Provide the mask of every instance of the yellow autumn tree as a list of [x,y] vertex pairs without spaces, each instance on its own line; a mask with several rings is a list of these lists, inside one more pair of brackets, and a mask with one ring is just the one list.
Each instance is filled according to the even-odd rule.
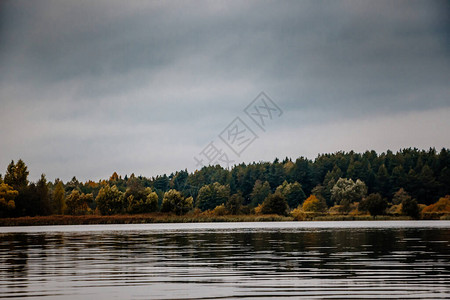
[[310,195],[304,202],[302,207],[304,212],[323,212],[326,210],[326,206],[325,202],[320,200],[314,195]]
[[4,217],[9,216],[11,212],[15,209],[15,203],[14,198],[18,195],[18,191],[14,190],[10,185],[4,183],[0,183],[0,217]]

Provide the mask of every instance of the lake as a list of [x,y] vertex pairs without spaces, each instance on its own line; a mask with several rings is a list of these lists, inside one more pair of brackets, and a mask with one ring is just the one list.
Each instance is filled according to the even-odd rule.
[[268,299],[350,299],[408,298],[415,299],[450,299],[450,221],[340,221],[336,222],[273,222],[251,223],[214,223],[64,226],[0,227],[0,298],[63,299]]

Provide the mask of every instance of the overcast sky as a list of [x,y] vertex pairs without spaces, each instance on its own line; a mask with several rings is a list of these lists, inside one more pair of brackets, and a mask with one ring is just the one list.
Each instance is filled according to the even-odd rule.
[[[22,158],[29,167],[31,180],[35,180],[44,172],[49,180],[60,178],[68,181],[74,176],[81,180],[108,178],[113,173],[152,176],[187,168],[190,172],[196,169],[195,155],[198,159],[211,142],[234,162],[271,161],[276,158],[305,156],[313,159],[320,153],[354,150],[360,152],[373,149],[380,152],[414,146],[422,149],[450,147],[450,1],[123,1],[14,1],[0,1],[0,173],[4,174],[9,161]],[[237,116],[257,137],[238,156],[218,137]],[[264,131],[243,111],[262,91],[280,108],[265,123]]]

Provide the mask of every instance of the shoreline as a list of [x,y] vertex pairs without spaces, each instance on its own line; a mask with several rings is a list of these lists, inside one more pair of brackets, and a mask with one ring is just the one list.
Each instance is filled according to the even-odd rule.
[[[373,217],[369,215],[313,215],[309,216],[303,220],[296,220],[291,216],[269,215],[225,215],[221,216],[200,214],[201,215],[171,215],[156,213],[151,214],[129,215],[114,215],[110,216],[94,215],[82,215],[78,216],[66,215],[37,216],[33,217],[0,218],[0,226],[6,227],[15,226],[32,226],[55,225],[85,225],[108,224],[140,224],[163,223],[191,223],[214,222],[249,222],[288,221],[375,221],[398,220],[413,220],[406,216],[381,216]],[[443,218],[424,218],[423,220],[438,220]]]

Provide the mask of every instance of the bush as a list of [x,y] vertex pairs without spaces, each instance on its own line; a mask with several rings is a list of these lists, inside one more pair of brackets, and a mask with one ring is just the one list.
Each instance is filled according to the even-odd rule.
[[227,214],[228,213],[227,209],[224,204],[222,204],[218,206],[213,209],[212,213],[217,216],[223,216]]
[[147,193],[144,198],[145,199],[136,199],[133,195],[129,195],[127,199],[128,203],[128,207],[127,211],[131,214],[143,213],[156,212],[158,208],[158,196],[155,192],[151,192],[151,191],[148,187],[146,190],[148,189]]
[[275,193],[270,195],[264,200],[261,211],[262,214],[270,214],[287,215],[288,207],[287,201],[281,193]]
[[381,194],[375,193],[377,194],[371,194],[363,199],[360,203],[359,208],[360,210],[367,211],[373,216],[382,215],[384,214],[388,204],[386,200],[382,198]]
[[419,207],[417,202],[415,199],[407,198],[402,201],[402,213],[415,219],[418,219],[419,217]]
[[429,205],[424,208],[422,212],[425,213],[439,212],[450,213],[450,195],[446,195],[445,197],[441,197],[436,203]]
[[398,216],[402,214],[402,205],[400,204],[396,205],[393,205],[388,208],[386,212],[389,215]]
[[291,211],[291,216],[297,221],[301,221],[305,220],[306,216],[305,212],[301,209],[299,208],[297,208]]

